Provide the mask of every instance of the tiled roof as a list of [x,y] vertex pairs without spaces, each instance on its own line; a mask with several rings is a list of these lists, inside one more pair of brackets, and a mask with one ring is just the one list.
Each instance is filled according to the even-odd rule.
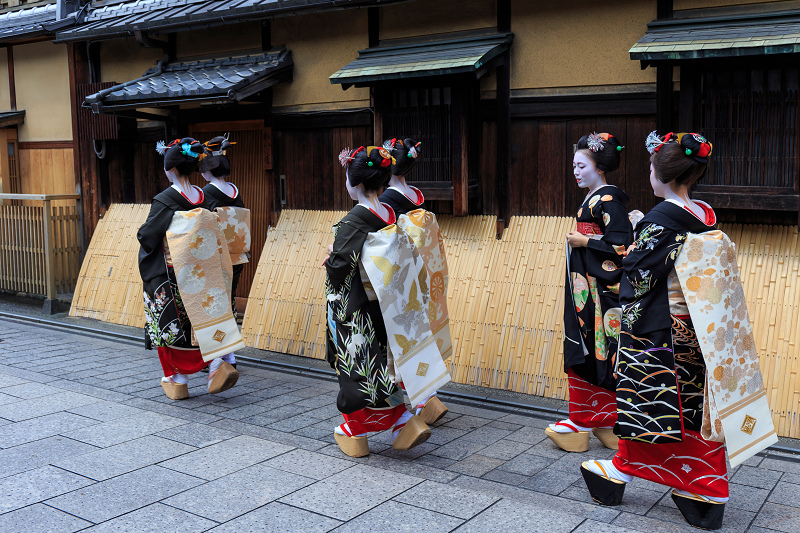
[[112,4],[89,10],[84,20],[80,25],[57,32],[56,42],[77,40],[120,37],[133,34],[135,30],[155,32],[161,30],[170,30],[236,22],[249,19],[254,19],[309,10],[323,10],[393,3],[402,0],[137,0]]
[[208,59],[168,64],[159,72],[158,68],[150,68],[142,78],[115,86],[87,97],[85,103],[98,113],[104,108],[128,108],[170,105],[186,101],[209,100],[239,101],[259,91],[291,78],[292,60],[290,51],[279,50],[255,55],[246,55],[217,59]]
[[481,68],[510,47],[513,37],[512,33],[465,38],[391,46],[380,46],[359,51],[359,57],[330,76],[331,83],[342,84],[345,89],[354,84],[367,84],[380,81],[414,77],[423,77],[456,74],[475,73],[482,74]]
[[41,24],[55,21],[56,13],[56,3],[38,6],[31,8],[12,11],[0,14],[0,42],[7,42],[13,40],[32,37],[46,33]]
[[0,112],[0,127],[6,127],[21,124],[24,122],[25,110],[18,110],[14,111],[6,111]]
[[800,12],[783,12],[778,14],[751,15],[746,18],[736,17],[728,17],[667,21],[657,21],[649,24],[647,33],[630,49],[631,59],[636,60],[649,61],[756,55],[765,55],[800,52]]

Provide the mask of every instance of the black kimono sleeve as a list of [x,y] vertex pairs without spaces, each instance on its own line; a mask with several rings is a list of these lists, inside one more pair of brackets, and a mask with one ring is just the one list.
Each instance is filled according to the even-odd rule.
[[171,223],[174,211],[156,199],[152,204],[148,217],[137,233],[137,238],[140,244],[140,250],[138,259],[140,272],[143,281],[147,281],[163,273],[165,269],[164,261],[163,242],[167,231]]
[[673,269],[675,260],[687,235],[685,235],[655,223],[648,223],[639,229],[634,249],[623,259],[624,270],[637,300],[652,290],[660,283],[666,285],[666,281],[669,274]]
[[627,248],[633,241],[633,230],[625,206],[619,202],[615,201],[604,201],[600,207],[601,212],[600,217],[604,223],[604,233],[601,239],[590,239],[586,247],[595,254],[603,254],[609,257],[605,258],[613,260],[621,256],[619,247]]
[[353,258],[355,253],[359,257],[364,240],[364,236],[361,231],[345,223],[341,223],[337,229],[333,245],[333,249],[325,263],[330,286],[333,291],[338,292],[353,266]]

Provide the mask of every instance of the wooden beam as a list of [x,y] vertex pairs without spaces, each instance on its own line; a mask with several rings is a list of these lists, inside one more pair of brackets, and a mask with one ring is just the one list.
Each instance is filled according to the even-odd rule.
[[368,47],[371,48],[378,46],[380,41],[380,7],[370,7],[368,10]]
[[673,114],[673,67],[670,63],[657,67],[656,108],[656,122],[657,130],[662,134],[673,130],[672,120]]
[[683,63],[680,67],[679,118],[679,130],[686,132],[695,131],[699,120],[699,79],[697,75],[697,71],[690,65]]
[[45,141],[23,142],[19,142],[18,145],[19,149],[23,150],[42,149],[74,149],[74,141],[70,140],[71,141]]
[[7,49],[7,59],[9,83],[9,91],[10,107],[13,112],[17,110],[16,94],[15,83],[14,62],[13,57],[13,47],[8,45]]
[[800,197],[792,194],[773,195],[759,194],[750,194],[730,193],[730,187],[719,187],[724,190],[719,192],[703,191],[695,191],[691,194],[693,198],[705,201],[715,208],[726,209],[740,209],[766,211],[796,211],[800,210]]
[[657,4],[656,8],[657,14],[657,19],[661,20],[665,19],[669,19],[673,18],[673,0],[657,0]]
[[510,157],[509,143],[511,122],[510,115],[510,69],[507,62],[496,69],[497,87],[496,109],[497,114],[496,121],[497,125],[496,130],[497,131],[495,144],[496,154],[496,193],[498,212],[498,220],[506,223],[508,216],[508,192]]

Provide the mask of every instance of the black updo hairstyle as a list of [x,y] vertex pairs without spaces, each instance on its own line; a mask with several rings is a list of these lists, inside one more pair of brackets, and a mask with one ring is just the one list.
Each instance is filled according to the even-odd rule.
[[397,176],[404,176],[410,172],[414,167],[421,152],[421,143],[410,138],[400,139],[394,138],[384,142],[383,147],[388,150],[395,159],[396,163],[391,166],[391,174]]
[[231,170],[230,164],[226,154],[227,150],[231,145],[236,144],[235,142],[229,142],[227,134],[224,136],[218,136],[204,143],[206,156],[202,160],[199,165],[199,171],[202,173],[210,171],[214,177],[219,178],[230,176]]
[[647,138],[646,145],[651,154],[650,160],[658,179],[663,183],[675,182],[676,184],[690,186],[703,177],[708,165],[708,158],[711,154],[712,144],[701,135],[694,133],[669,133],[660,137],[653,131]]
[[597,169],[606,173],[612,172],[619,168],[620,164],[621,152],[623,147],[618,139],[612,135],[607,133],[593,133],[580,138],[577,144],[577,149],[585,152],[594,162]]
[[190,137],[180,139],[176,139],[166,146],[162,140],[157,145],[156,150],[164,156],[164,169],[169,170],[176,169],[179,175],[184,176],[188,176],[197,171],[199,162],[202,158],[204,153],[204,146],[194,139]]
[[339,156],[340,161],[346,170],[349,182],[351,186],[363,185],[365,191],[380,193],[382,188],[386,186],[391,176],[390,168],[394,161],[387,149],[371,146],[366,148],[362,146],[355,150],[345,149]]

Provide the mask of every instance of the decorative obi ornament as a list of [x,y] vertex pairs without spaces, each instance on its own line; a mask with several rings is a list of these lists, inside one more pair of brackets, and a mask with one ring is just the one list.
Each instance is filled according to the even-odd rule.
[[604,235],[600,228],[596,223],[577,222],[577,231],[584,235],[590,236],[593,235]]

